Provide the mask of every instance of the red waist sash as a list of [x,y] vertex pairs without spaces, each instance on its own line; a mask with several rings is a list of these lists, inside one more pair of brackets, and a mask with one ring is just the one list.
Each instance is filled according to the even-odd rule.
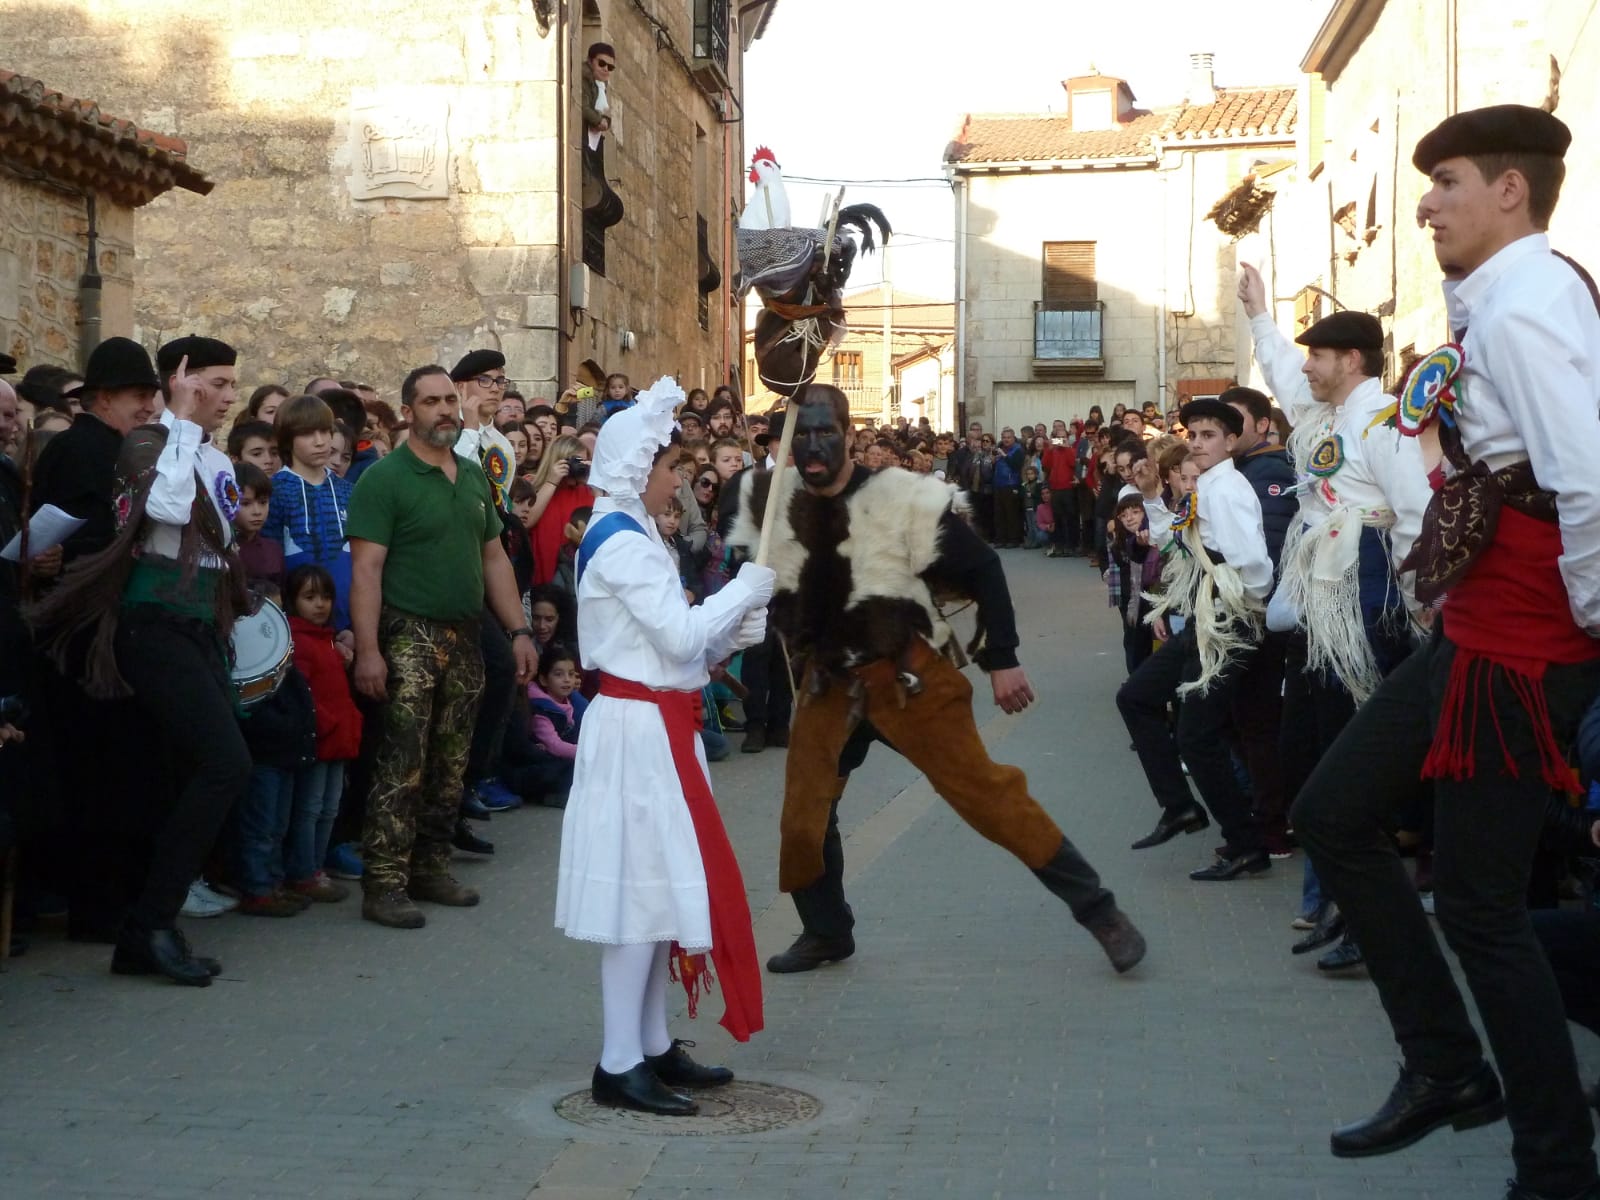
[[[656,704],[663,719],[674,764],[692,820],[707,883],[712,939],[711,958],[719,978],[726,1008],[720,1024],[740,1043],[763,1028],[761,979],[743,878],[706,778],[695,751],[697,693],[660,690],[602,673],[599,695]],[[705,965],[705,954],[690,955],[674,944],[674,971],[685,987],[691,1017],[696,1015],[700,988],[715,982]]]
[[[1423,778],[1463,779],[1472,776],[1476,759],[1475,730],[1477,713],[1484,708],[1500,727],[1492,693],[1497,671],[1532,722],[1540,754],[1542,778],[1554,788],[1573,793],[1577,787],[1550,722],[1542,681],[1549,664],[1574,664],[1600,658],[1600,643],[1575,624],[1557,562],[1563,550],[1559,526],[1508,507],[1502,508],[1493,538],[1447,595],[1443,607],[1445,634],[1456,648],[1433,745],[1423,767]],[[1515,778],[1517,770],[1501,733],[1501,746],[1507,771]]]

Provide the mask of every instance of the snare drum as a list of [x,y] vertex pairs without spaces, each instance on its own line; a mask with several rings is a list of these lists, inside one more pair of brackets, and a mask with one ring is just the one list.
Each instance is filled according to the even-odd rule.
[[289,624],[282,610],[271,600],[262,598],[256,612],[237,618],[231,634],[233,661],[231,675],[242,707],[248,708],[269,698],[275,693],[285,677],[292,660],[292,641]]

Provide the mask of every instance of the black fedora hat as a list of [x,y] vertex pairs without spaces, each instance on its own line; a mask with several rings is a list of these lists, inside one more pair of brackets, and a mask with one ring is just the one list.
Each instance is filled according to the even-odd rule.
[[101,342],[89,356],[84,375],[83,392],[133,387],[159,388],[160,383],[148,352],[139,343],[123,337],[113,337]]

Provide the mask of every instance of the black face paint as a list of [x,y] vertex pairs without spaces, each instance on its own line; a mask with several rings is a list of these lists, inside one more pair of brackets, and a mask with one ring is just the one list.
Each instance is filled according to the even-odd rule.
[[814,487],[826,487],[836,480],[847,463],[846,441],[843,432],[839,429],[831,406],[824,404],[801,404],[798,408],[792,449],[795,465],[805,483]]

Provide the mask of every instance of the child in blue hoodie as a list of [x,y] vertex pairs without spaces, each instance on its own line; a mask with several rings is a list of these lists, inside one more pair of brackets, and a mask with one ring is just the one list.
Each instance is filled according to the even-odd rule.
[[351,554],[345,528],[352,485],[329,468],[333,452],[334,418],[331,408],[317,396],[303,395],[285,402],[278,413],[275,429],[281,455],[287,465],[274,476],[271,502],[261,536],[282,543],[285,573],[304,565],[319,565],[331,574],[335,588],[332,628],[341,631],[350,629],[349,602],[352,575]]

